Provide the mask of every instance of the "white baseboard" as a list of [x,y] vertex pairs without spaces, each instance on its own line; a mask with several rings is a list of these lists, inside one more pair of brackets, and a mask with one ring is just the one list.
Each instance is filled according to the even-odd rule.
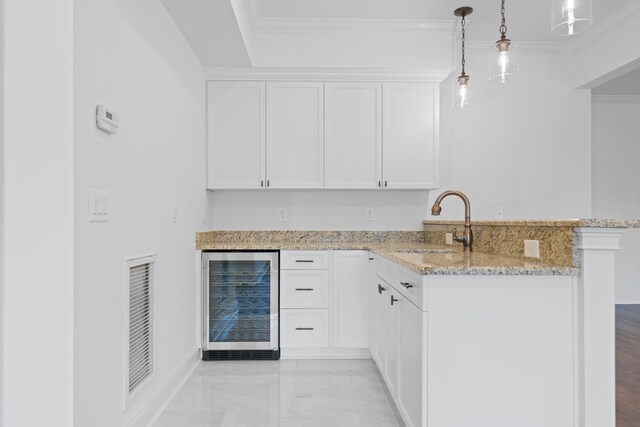
[[281,348],[281,359],[363,359],[372,357],[369,349],[365,348]]
[[200,349],[194,348],[187,356],[174,370],[171,374],[144,405],[138,411],[131,421],[127,425],[127,427],[151,427],[180,389],[198,365],[200,358]]
[[640,292],[627,292],[623,293],[617,293],[616,296],[616,304],[640,304]]

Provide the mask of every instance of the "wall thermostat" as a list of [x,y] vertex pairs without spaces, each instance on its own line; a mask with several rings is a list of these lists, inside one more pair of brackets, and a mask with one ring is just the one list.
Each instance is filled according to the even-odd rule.
[[96,123],[98,128],[108,133],[112,134],[116,134],[119,125],[118,118],[117,114],[112,110],[104,105],[98,105],[96,109]]

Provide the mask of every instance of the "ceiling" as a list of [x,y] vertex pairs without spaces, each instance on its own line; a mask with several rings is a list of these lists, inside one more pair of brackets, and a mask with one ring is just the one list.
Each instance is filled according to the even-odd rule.
[[[453,9],[463,5],[473,6],[474,12],[468,19],[468,40],[492,42],[498,38],[500,4],[499,0],[371,0],[161,0],[202,62],[205,67],[320,67],[391,68],[441,68],[450,62],[451,38],[457,21],[453,15]],[[550,33],[550,1],[522,1],[506,3],[508,34],[513,41],[546,44],[569,44],[576,40],[572,37],[553,37]],[[633,0],[594,0],[594,20],[596,25],[635,1]]]

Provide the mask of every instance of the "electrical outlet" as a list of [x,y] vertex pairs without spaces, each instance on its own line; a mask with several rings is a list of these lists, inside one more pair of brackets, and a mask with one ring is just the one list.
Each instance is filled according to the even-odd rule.
[[365,212],[365,220],[368,221],[374,221],[374,210],[370,208],[367,208]]
[[504,218],[504,208],[502,207],[497,207],[496,210],[496,215],[497,219],[501,219],[500,220]]
[[173,223],[177,223],[178,219],[178,205],[174,204],[172,207],[172,221]]
[[446,244],[449,245],[453,245],[453,234],[451,233],[446,233]]
[[539,240],[524,240],[524,256],[528,258],[535,258],[539,259],[540,257],[540,253]]
[[278,220],[281,221],[287,221],[288,218],[287,211],[285,208],[279,208],[278,213]]

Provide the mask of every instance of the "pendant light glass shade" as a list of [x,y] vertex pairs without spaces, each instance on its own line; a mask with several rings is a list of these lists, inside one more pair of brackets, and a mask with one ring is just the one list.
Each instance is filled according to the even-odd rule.
[[466,75],[462,76],[462,75],[456,78],[453,82],[452,86],[453,90],[453,107],[457,109],[466,109],[470,107],[472,99],[473,91],[473,87],[469,85],[470,77]]
[[471,103],[470,90],[469,91],[470,76],[466,74],[465,69],[466,62],[465,55],[466,27],[465,29],[466,16],[472,13],[473,9],[470,7],[462,7],[454,10],[454,15],[461,18],[461,67],[459,76],[453,81],[453,108],[464,109],[469,107]]
[[517,77],[519,71],[518,50],[518,45],[508,40],[496,42],[495,46],[492,50],[491,66],[490,75],[490,80],[499,83],[506,83],[511,81]]
[[592,15],[592,0],[552,0],[552,19],[551,32],[555,35],[571,35],[579,33],[588,29],[591,25],[593,20]]
[[500,34],[500,38],[495,44],[491,61],[490,80],[500,83],[506,83],[516,77],[519,69],[517,54],[517,47],[507,36],[507,31],[505,7],[505,0],[501,0],[501,24],[499,28]]

